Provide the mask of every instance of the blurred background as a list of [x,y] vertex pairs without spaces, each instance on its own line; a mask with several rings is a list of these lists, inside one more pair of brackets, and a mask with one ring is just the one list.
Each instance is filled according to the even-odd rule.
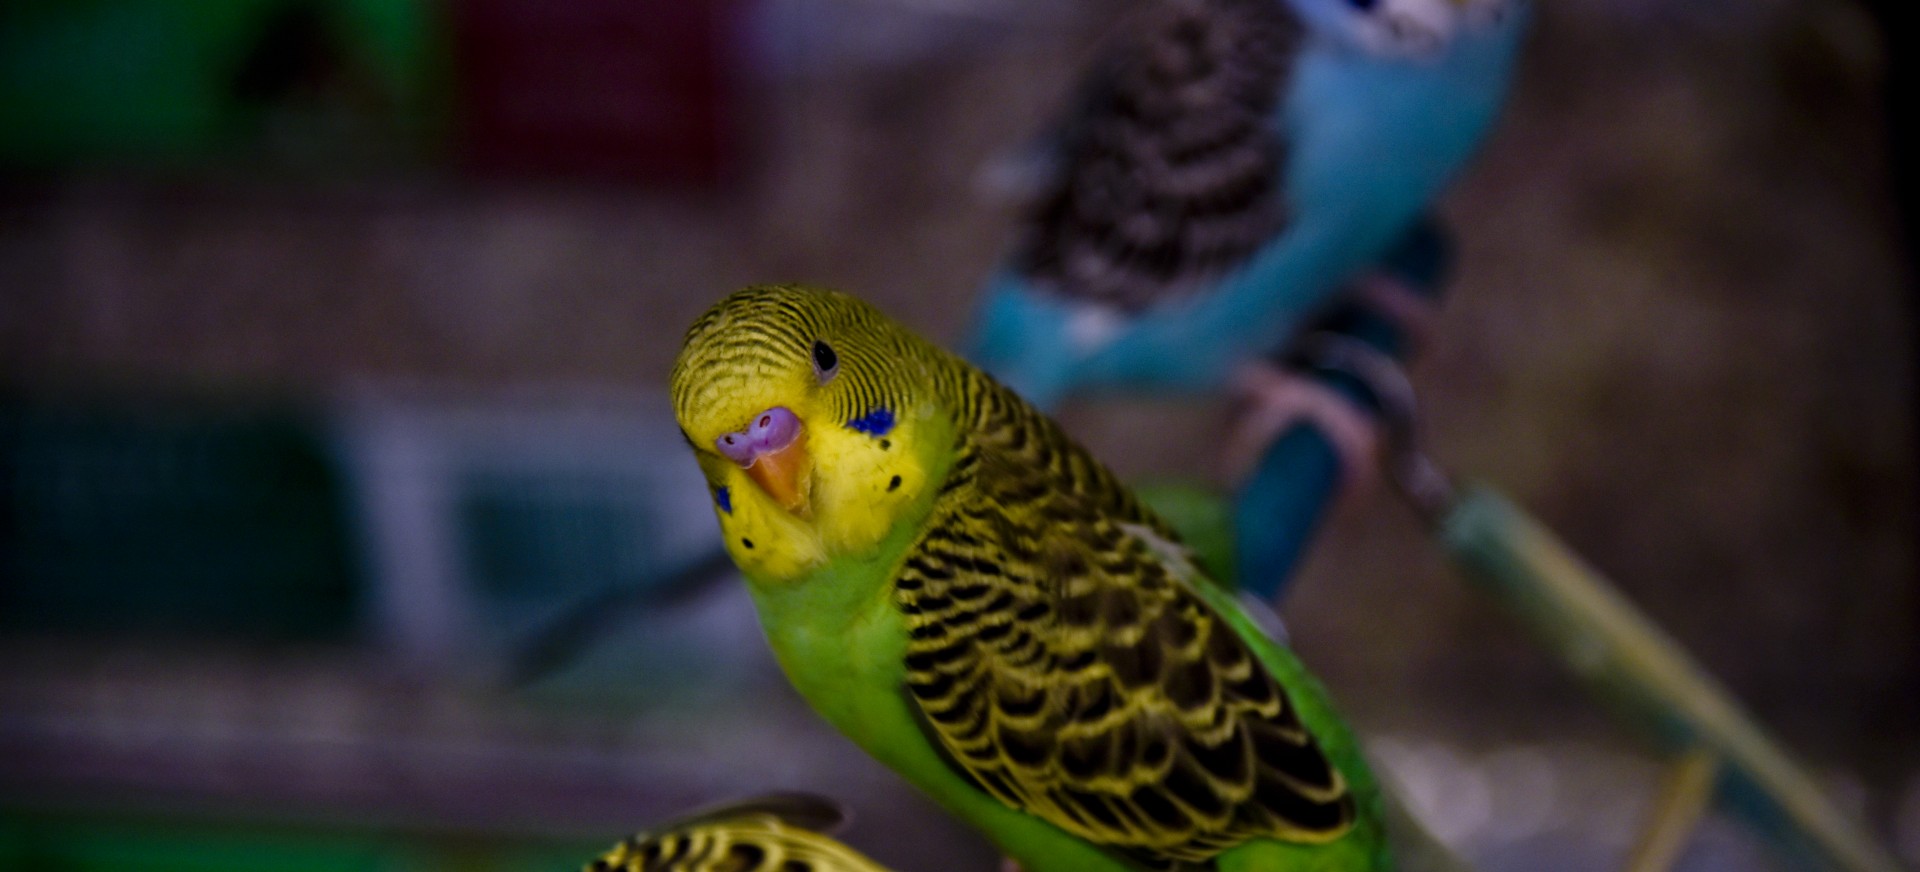
[[[994,185],[993,161],[1042,129],[1122,0],[460,0],[18,0],[0,6],[0,869],[136,871],[572,869],[626,832],[703,803],[773,787],[820,789],[856,808],[850,841],[901,869],[991,869],[993,854],[812,718],[773,668],[740,585],[704,566],[715,525],[664,404],[664,378],[685,324],[723,293],[748,282],[797,279],[853,289],[935,339],[953,341],[1018,212]],[[1504,124],[1440,209],[1462,248],[1448,306],[1417,377],[1435,455],[1533,509],[1696,653],[1908,861],[1920,865],[1920,582],[1915,563],[1913,289],[1889,129],[1910,96],[1886,88],[1906,38],[1853,0],[1545,0]],[[1329,527],[1285,607],[1295,641],[1435,827],[1491,870],[1616,869],[1654,793],[1659,767],[1512,624],[1460,583],[1409,511],[1381,496],[1350,501]],[[1068,428],[1129,476],[1220,479],[1208,451],[1226,419],[1220,404],[1129,402],[1071,407]],[[1765,849],[1736,824],[1715,821],[1684,858],[1687,870],[1761,868]]]

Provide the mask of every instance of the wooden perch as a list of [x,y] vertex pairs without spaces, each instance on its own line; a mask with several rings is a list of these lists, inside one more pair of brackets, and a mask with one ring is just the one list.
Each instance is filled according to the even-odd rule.
[[1452,498],[1433,518],[1445,547],[1474,583],[1499,601],[1598,694],[1614,702],[1632,724],[1650,734],[1666,753],[1679,757],[1696,753],[1719,764],[1714,794],[1732,801],[1727,806],[1756,824],[1760,830],[1825,867],[1846,872],[1899,872],[1901,866],[1864,831],[1829,801],[1809,776],[1740,708],[1733,698],[1671,639],[1541,525],[1488,489],[1468,488]]

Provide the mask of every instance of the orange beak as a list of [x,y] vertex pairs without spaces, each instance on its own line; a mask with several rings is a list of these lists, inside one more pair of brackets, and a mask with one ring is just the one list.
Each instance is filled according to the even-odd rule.
[[810,515],[809,495],[811,480],[810,456],[806,450],[806,434],[802,432],[795,435],[789,444],[776,451],[759,455],[745,470],[748,476],[781,507],[798,517],[805,518]]

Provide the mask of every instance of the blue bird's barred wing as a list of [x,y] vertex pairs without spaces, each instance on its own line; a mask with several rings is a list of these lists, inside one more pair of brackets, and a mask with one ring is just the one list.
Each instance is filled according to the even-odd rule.
[[1195,291],[1238,266],[1285,228],[1288,219],[1283,191],[1285,144],[1273,121],[1304,38],[1304,28],[1283,3],[1272,0],[1170,0],[1145,11],[1097,63],[1081,91],[1075,113],[1061,129],[1055,175],[1029,215],[1013,260],[1013,269],[1036,286],[1058,296],[1132,312]]

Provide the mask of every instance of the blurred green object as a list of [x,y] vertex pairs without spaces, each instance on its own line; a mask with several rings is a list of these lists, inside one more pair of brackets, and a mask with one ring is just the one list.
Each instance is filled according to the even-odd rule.
[[1490,489],[1470,488],[1459,492],[1433,519],[1445,548],[1470,579],[1514,615],[1544,646],[1556,653],[1596,696],[1611,702],[1664,752],[1676,759],[1705,753],[1719,764],[1718,795],[1770,838],[1825,868],[1855,872],[1896,872],[1901,867],[1825,795],[1814,780],[1684,650],[1545,528]]
[[253,872],[260,869],[281,872],[381,872],[395,868],[382,860],[379,850],[363,840],[292,835],[266,836],[261,834],[153,826],[113,827],[109,825],[36,821],[31,827],[21,824],[0,851],[0,864],[10,869],[68,872]]
[[578,859],[601,847],[566,841],[403,830],[372,826],[333,825],[326,828],[246,825],[197,818],[186,820],[121,820],[36,813],[14,815],[0,808],[0,869],[23,872],[346,872],[540,872],[578,868]]
[[97,0],[16,0],[0,5],[0,162],[36,168],[85,161],[168,164],[198,159],[277,156],[297,161],[377,156],[419,147],[444,115],[444,35],[428,4],[414,0]]
[[0,547],[0,630],[236,635],[251,638],[339,638],[348,634],[358,616],[361,585],[353,568],[340,485],[315,424],[287,410],[226,407],[61,404],[0,400]]
[[1133,485],[1136,494],[1159,516],[1174,527],[1196,555],[1199,563],[1215,580],[1228,587],[1236,586],[1236,563],[1234,559],[1234,526],[1231,503],[1217,489],[1197,482],[1177,481],[1152,481]]

